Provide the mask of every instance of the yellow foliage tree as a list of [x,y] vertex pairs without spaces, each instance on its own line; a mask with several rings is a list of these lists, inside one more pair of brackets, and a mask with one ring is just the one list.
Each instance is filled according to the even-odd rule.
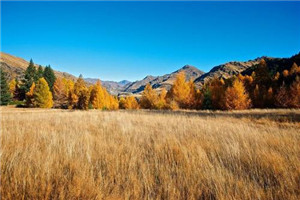
[[[81,74],[74,85],[73,89],[69,91],[68,98],[68,107],[71,108],[75,108],[82,107],[78,105],[79,97],[81,95],[82,95],[82,99],[81,100],[83,99],[83,95],[86,95],[86,89],[88,92],[88,88],[87,88],[85,83],[82,77],[82,75]],[[84,92],[81,94],[82,90]]]
[[34,96],[35,83],[33,82],[29,90],[26,94],[26,105],[29,107],[33,107],[34,105],[34,101],[33,94]]
[[118,99],[108,93],[106,89],[101,86],[101,82],[99,81],[97,81],[97,83],[95,85],[91,87],[90,94],[90,101],[94,109],[103,109],[114,110],[119,108],[119,104]]
[[68,96],[66,90],[66,86],[64,82],[61,78],[57,78],[54,83],[53,88],[53,93],[54,107],[57,107],[66,108],[68,101]]
[[94,86],[92,87],[90,99],[91,103],[93,107],[93,108],[98,109],[103,109],[106,104],[105,99],[104,91],[99,80],[98,80]]
[[37,82],[35,87],[33,91],[33,99],[34,99],[33,103],[34,107],[47,108],[51,108],[53,105],[52,94],[49,87],[47,82],[44,78],[40,78]]
[[133,96],[129,96],[124,98],[123,97],[121,98],[119,103],[120,107],[120,108],[125,109],[138,109],[139,107],[139,105],[135,97]]
[[126,102],[124,97],[121,97],[119,100],[119,108],[122,109],[126,109],[125,106],[125,102]]
[[174,100],[178,104],[180,108],[187,108],[189,103],[190,87],[188,83],[188,82],[185,81],[185,74],[182,70],[182,72],[178,73],[174,82],[169,92],[168,97],[169,98],[172,100],[170,101]]
[[15,79],[14,79],[10,81],[9,85],[9,89],[12,97],[13,97],[16,89],[17,83]]
[[155,109],[159,98],[158,97],[157,93],[153,90],[150,84],[148,83],[145,87],[143,92],[142,95],[140,103],[142,108],[147,109]]
[[158,96],[158,101],[156,103],[155,107],[158,109],[167,109],[167,101],[166,103],[167,90],[164,88],[163,88]]
[[249,98],[248,93],[246,92],[243,84],[240,80],[236,79],[233,83],[233,85],[232,87],[228,87],[225,94],[225,105],[226,109],[231,110],[236,109],[238,110],[242,109],[246,109],[250,107],[251,101]]
[[106,108],[110,110],[115,110],[119,109],[119,103],[117,98],[111,95],[109,95],[109,106]]
[[70,91],[72,91],[74,88],[74,82],[73,81],[69,79],[63,78],[62,81],[64,85],[65,89],[64,87],[64,90],[66,94],[66,96],[68,96]]

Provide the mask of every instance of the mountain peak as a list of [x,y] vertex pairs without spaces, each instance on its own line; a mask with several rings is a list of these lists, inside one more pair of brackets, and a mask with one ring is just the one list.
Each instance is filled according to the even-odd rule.
[[180,69],[186,69],[193,68],[197,68],[191,65],[187,65],[189,64],[185,65]]

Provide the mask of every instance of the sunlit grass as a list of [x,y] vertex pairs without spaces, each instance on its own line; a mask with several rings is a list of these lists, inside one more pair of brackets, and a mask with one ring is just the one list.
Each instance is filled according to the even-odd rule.
[[[82,111],[27,109],[14,109],[2,108],[1,141],[1,199],[300,199],[300,127],[299,122],[292,122],[288,116],[297,117],[300,111],[275,111],[263,110],[232,112],[177,112],[121,111],[104,112],[100,111]],[[253,116],[269,112],[270,114],[252,120]]]

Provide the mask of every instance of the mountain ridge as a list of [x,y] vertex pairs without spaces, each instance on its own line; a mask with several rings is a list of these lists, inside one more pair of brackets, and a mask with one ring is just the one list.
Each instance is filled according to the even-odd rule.
[[[140,95],[147,83],[150,84],[154,89],[159,91],[164,88],[168,90],[170,89],[177,74],[184,71],[186,75],[186,80],[194,80],[195,85],[200,88],[207,82],[213,78],[216,77],[228,78],[239,73],[250,75],[263,58],[269,65],[270,71],[278,71],[280,72],[293,62],[299,63],[300,57],[300,52],[289,58],[275,58],[264,56],[256,58],[252,60],[244,61],[233,61],[218,65],[212,68],[209,72],[205,73],[194,66],[189,65],[185,65],[179,69],[171,73],[158,76],[147,75],[143,79],[131,82],[127,80],[117,81],[101,81],[102,85],[113,95]],[[28,65],[30,63],[24,59],[2,52],[0,52],[0,65],[8,74],[9,80],[16,77],[21,78]],[[74,81],[78,78],[71,74],[54,70],[56,76],[70,79]],[[93,84],[100,79],[92,78],[85,78],[85,80],[89,85]],[[36,64],[35,66],[40,66]]]

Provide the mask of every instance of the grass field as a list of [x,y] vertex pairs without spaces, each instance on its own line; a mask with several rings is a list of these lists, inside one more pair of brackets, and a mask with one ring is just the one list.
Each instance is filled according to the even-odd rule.
[[203,111],[199,112],[179,111],[175,112],[135,111],[79,111],[5,108],[1,109],[1,193],[2,199],[190,199],[300,199],[300,110],[260,110],[228,112],[213,112]]

